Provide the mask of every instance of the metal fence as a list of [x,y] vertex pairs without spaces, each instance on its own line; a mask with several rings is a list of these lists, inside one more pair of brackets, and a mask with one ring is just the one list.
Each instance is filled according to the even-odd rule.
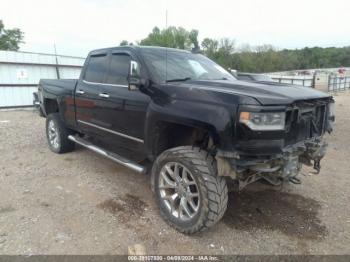
[[307,87],[314,87],[314,77],[312,76],[282,76],[272,75],[271,78],[280,83],[284,83],[288,84],[299,85]]
[[336,92],[348,90],[350,89],[350,76],[343,77],[337,76],[329,76],[328,81],[328,91],[331,92]]
[[0,51],[0,108],[23,107],[33,105],[33,92],[37,91],[37,86],[41,78],[52,79],[61,79],[78,78],[85,58],[77,57],[47,54],[24,52],[4,51]]
[[350,90],[350,76],[343,76],[328,74],[315,74],[312,76],[292,76],[270,75],[274,80],[280,83],[284,83],[304,86],[314,88],[326,92],[337,92],[341,91]]

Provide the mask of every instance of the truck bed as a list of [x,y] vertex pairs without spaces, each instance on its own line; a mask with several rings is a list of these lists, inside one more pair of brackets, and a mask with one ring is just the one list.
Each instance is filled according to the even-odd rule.
[[[67,126],[74,127],[76,126],[75,118],[74,97],[75,88],[77,84],[78,80],[76,79],[66,79],[62,80],[50,79],[43,79],[39,81],[38,92],[39,102],[45,117],[48,113],[45,111],[45,107],[50,104],[50,101],[56,101],[52,104],[58,103],[57,107],[58,106],[65,109],[60,112],[63,118],[67,125]],[[55,112],[57,110],[51,106],[51,111]]]
[[42,87],[42,89],[45,93],[46,92],[52,93],[57,95],[62,94],[62,90],[68,91],[74,91],[74,89],[78,80],[76,79],[58,79],[60,80],[54,79],[41,79],[39,83],[39,87]]

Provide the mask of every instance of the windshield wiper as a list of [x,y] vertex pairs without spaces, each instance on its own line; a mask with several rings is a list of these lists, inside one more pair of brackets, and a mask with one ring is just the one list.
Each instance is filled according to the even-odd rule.
[[187,81],[192,79],[189,77],[184,77],[186,78],[182,78],[174,79],[166,80],[166,82],[182,82]]

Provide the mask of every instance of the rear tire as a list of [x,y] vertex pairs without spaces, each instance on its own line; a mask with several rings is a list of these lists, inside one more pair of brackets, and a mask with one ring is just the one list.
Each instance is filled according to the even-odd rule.
[[69,140],[68,136],[73,133],[70,129],[66,128],[66,127],[59,114],[57,113],[52,113],[47,116],[46,121],[46,134],[50,150],[54,152],[59,154],[68,152],[73,151],[75,147],[75,143]]
[[155,161],[152,170],[152,183],[158,205],[162,216],[166,222],[179,231],[186,234],[192,234],[206,229],[216,224],[223,216],[227,208],[228,192],[225,178],[217,176],[217,171],[214,158],[206,152],[196,147],[186,146],[182,146],[164,151]]

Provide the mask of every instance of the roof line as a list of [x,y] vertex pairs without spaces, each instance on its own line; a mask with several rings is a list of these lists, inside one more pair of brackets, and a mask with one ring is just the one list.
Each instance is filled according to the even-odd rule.
[[124,46],[116,46],[101,48],[92,50],[90,53],[95,52],[102,52],[111,50],[116,49],[142,49],[158,49],[172,51],[183,52],[187,53],[191,53],[191,51],[190,50],[175,48],[166,47],[156,46],[138,45],[126,45]]

